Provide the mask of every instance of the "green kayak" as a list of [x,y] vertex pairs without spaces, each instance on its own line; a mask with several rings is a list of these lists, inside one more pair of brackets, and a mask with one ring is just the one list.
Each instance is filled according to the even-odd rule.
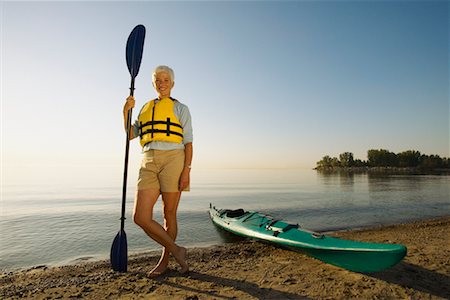
[[377,272],[393,266],[401,261],[406,254],[407,250],[405,246],[397,244],[370,243],[347,240],[331,237],[318,233],[303,229],[297,224],[290,224],[261,213],[239,209],[237,210],[217,209],[211,205],[209,213],[213,223],[218,227],[237,235],[270,242],[285,247],[300,251],[308,255],[330,264],[356,272]]

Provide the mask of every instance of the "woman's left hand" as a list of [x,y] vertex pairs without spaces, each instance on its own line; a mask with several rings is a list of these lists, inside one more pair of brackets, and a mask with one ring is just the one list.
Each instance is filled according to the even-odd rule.
[[183,191],[185,188],[189,186],[190,178],[190,169],[188,168],[184,168],[180,177],[179,186],[179,191]]

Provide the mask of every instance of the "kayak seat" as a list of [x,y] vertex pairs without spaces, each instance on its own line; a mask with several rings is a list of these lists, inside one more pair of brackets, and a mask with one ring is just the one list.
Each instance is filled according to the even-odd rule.
[[235,218],[243,216],[246,212],[242,209],[237,209],[235,210],[230,210],[226,212],[226,216],[230,218]]

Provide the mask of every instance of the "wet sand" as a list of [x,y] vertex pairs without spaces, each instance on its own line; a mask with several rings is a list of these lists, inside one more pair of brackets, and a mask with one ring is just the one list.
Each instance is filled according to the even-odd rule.
[[393,243],[400,243],[407,246],[408,254],[402,262],[392,268],[376,273],[364,274],[352,272],[329,265],[299,253],[248,240],[213,247],[189,249],[188,256],[191,270],[188,275],[182,275],[178,272],[175,262],[171,261],[170,270],[165,275],[155,279],[148,278],[147,274],[156,263],[159,257],[158,253],[148,253],[130,257],[127,273],[112,272],[108,260],[61,267],[40,267],[0,275],[0,299],[28,298],[39,299],[238,299],[450,299],[450,216],[431,220],[368,229],[334,233],[330,235],[362,241]]

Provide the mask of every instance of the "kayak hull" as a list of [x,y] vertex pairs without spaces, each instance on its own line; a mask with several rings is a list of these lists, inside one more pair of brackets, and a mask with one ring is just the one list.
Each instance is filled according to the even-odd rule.
[[377,272],[393,266],[400,262],[406,256],[407,250],[405,246],[397,244],[370,243],[347,240],[332,237],[300,228],[297,224],[290,224],[258,212],[238,210],[233,211],[224,209],[219,210],[211,206],[209,213],[212,221],[215,225],[225,230],[240,236],[251,238],[268,242],[301,252],[327,263],[349,270],[357,272]]

